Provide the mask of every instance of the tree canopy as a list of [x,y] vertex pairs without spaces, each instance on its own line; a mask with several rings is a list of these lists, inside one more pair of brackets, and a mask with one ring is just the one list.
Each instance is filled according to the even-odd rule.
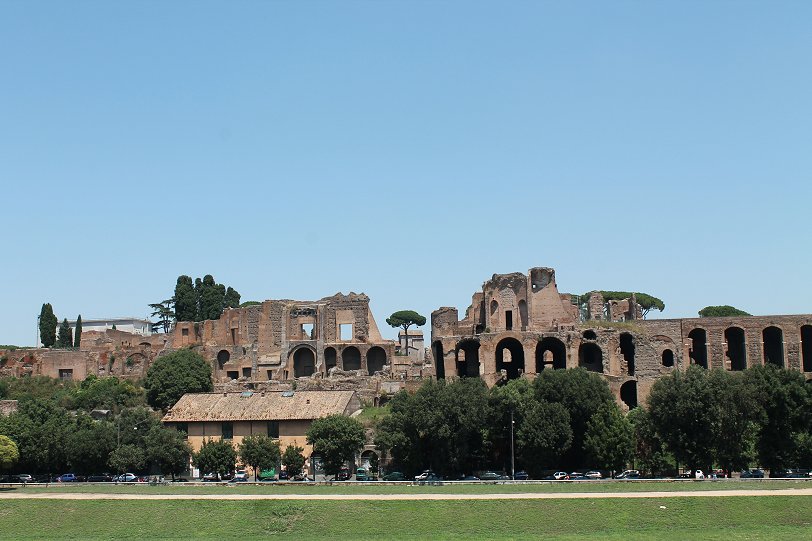
[[156,358],[148,369],[144,385],[147,395],[147,400],[150,405],[164,410],[175,404],[185,393],[208,392],[212,390],[211,367],[207,361],[199,354],[189,349],[182,349]]
[[81,315],[78,315],[74,331],[74,335],[73,346],[78,349],[80,347],[82,331],[82,320]]
[[584,440],[584,451],[589,458],[592,466],[603,470],[622,471],[631,460],[634,452],[634,438],[633,429],[628,420],[624,417],[616,403],[606,403],[597,410],[588,422]]
[[366,439],[363,425],[355,419],[344,415],[337,414],[314,420],[307,432],[307,442],[313,446],[313,453],[321,457],[325,473],[329,475],[337,475],[346,463],[353,460],[357,451],[364,445]]
[[290,477],[292,477],[301,474],[306,462],[303,454],[304,448],[292,445],[288,445],[281,457],[281,462]]
[[198,467],[203,474],[217,474],[222,477],[234,471],[236,462],[237,454],[229,441],[225,440],[205,440],[200,450],[194,454],[192,459],[195,466]]
[[71,348],[73,345],[72,334],[72,330],[66,318],[65,317],[60,325],[58,331],[57,346],[60,348]]
[[707,306],[700,310],[698,313],[700,317],[721,317],[744,316],[748,316],[752,315],[749,313],[729,305],[721,305],[719,306]]
[[45,347],[53,347],[56,343],[56,331],[58,324],[58,319],[54,314],[53,309],[50,303],[46,303],[42,305],[39,321],[40,340],[44,348]]
[[280,460],[280,447],[277,441],[265,435],[253,435],[244,438],[239,446],[238,453],[243,463],[253,469],[256,478],[258,472],[276,467]]
[[18,448],[15,442],[10,438],[4,435],[0,435],[0,471],[7,470],[16,464],[20,457]]
[[[212,275],[206,275],[202,278],[193,279],[189,276],[182,275],[177,278],[174,294],[171,300],[171,305],[166,305],[167,301],[149,305],[154,309],[153,316],[166,317],[171,315],[170,308],[174,308],[174,317],[176,321],[198,321],[219,319],[224,308],[236,308],[240,306],[240,295],[234,288],[216,283]],[[157,325],[164,325],[160,318]]]

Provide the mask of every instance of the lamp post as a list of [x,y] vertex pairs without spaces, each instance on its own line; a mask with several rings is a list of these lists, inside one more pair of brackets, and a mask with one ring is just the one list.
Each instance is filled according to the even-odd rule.
[[515,480],[515,462],[514,439],[514,424],[515,424],[513,416],[513,411],[511,408],[511,421],[510,425],[511,447],[511,480]]

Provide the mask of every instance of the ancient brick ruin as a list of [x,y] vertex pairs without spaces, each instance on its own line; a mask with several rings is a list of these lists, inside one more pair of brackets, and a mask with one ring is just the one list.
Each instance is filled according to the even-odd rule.
[[812,315],[763,316],[643,320],[641,308],[633,298],[605,303],[600,294],[594,291],[586,301],[584,314],[569,295],[558,293],[553,268],[531,268],[527,275],[520,273],[493,275],[473,297],[464,317],[459,320],[457,308],[444,307],[434,311],[431,317],[431,350],[437,378],[479,376],[490,386],[519,377],[533,378],[543,370],[581,367],[603,375],[620,402],[631,408],[646,398],[652,385],[659,377],[692,364],[735,371],[766,362],[801,371],[812,379]]

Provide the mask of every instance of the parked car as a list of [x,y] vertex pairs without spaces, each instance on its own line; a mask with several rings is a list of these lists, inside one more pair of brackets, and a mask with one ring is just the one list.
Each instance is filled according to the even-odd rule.
[[711,473],[712,476],[718,479],[730,478],[731,477],[730,473],[723,469],[713,469]]
[[423,481],[433,476],[433,477],[437,477],[435,473],[433,471],[429,470],[425,470],[420,474],[414,477],[415,482],[418,482]]
[[560,472],[556,472],[549,478],[552,478],[552,480],[569,480],[570,476],[567,472],[559,471]]
[[279,475],[278,477],[280,481],[285,480],[289,480],[289,475],[287,471],[285,470],[280,470]]
[[125,482],[129,483],[136,482],[140,479],[138,476],[132,473],[125,473],[117,476],[113,479],[116,482]]
[[368,480],[367,473],[365,468],[357,468],[355,476],[356,477],[356,481],[366,481]]
[[57,479],[58,482],[77,482],[78,480],[76,474],[70,473],[67,473],[60,475]]
[[398,471],[390,472],[383,476],[383,481],[404,481],[405,477],[403,473]]
[[749,470],[743,470],[740,474],[740,478],[746,479],[751,478],[757,478],[764,479],[764,471],[760,469],[751,469]]
[[616,476],[616,479],[640,479],[641,477],[639,470],[626,470]]
[[514,476],[513,476],[515,480],[528,480],[529,476],[527,472],[523,470],[514,473]]
[[258,477],[258,480],[263,482],[268,481],[276,481],[276,469],[268,469],[266,470],[261,470]]
[[480,479],[479,477],[472,475],[468,475],[460,478],[459,480],[464,481],[479,481]]
[[29,483],[34,482],[34,479],[32,475],[28,474],[18,474],[11,477],[12,482],[21,483]]
[[232,477],[231,481],[238,482],[244,482],[249,481],[249,476],[246,470],[237,470],[237,471],[233,477]]
[[594,470],[590,470],[592,471],[587,471],[583,476],[589,479],[602,479],[603,477],[600,471]]
[[188,482],[189,480],[185,478],[179,477],[177,477],[173,479],[172,482],[177,483],[179,483]]
[[114,476],[108,473],[102,474],[96,474],[88,476],[87,479],[88,482],[112,482]]
[[509,479],[509,477],[499,473],[491,471],[486,471],[479,475],[480,479],[484,481],[502,480]]

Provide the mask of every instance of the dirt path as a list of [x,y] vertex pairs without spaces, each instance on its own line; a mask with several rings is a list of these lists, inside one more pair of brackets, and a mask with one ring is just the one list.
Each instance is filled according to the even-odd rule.
[[618,492],[596,493],[516,493],[494,494],[336,494],[211,494],[118,494],[96,493],[46,493],[0,492],[0,499],[48,499],[71,500],[361,500],[384,501],[411,500],[503,500],[556,499],[629,498],[737,497],[746,496],[812,496],[812,487],[799,489],[751,490],[685,491]]

